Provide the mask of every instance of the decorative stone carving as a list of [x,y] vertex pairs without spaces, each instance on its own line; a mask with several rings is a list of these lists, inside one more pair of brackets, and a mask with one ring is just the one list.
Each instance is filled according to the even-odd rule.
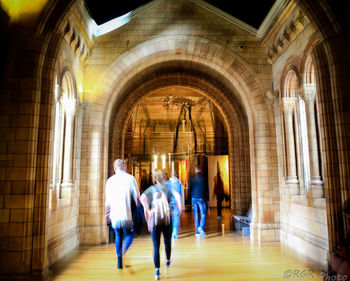
[[268,90],[265,94],[267,103],[272,104],[277,101],[278,101],[279,96],[279,92],[280,91],[276,90],[272,92]]
[[303,86],[298,91],[300,96],[306,101],[315,101],[316,97],[316,85],[314,84],[303,84]]
[[268,61],[272,64],[284,51],[295,39],[297,35],[301,33],[309,22],[306,16],[299,10],[295,17],[292,18],[290,22],[285,25],[282,29],[273,36],[275,40],[271,40],[272,44],[268,46],[266,50]]

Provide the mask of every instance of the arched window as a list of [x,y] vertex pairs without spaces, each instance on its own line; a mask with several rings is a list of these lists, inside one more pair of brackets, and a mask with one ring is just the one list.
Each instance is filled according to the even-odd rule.
[[297,110],[298,114],[299,136],[300,154],[299,152],[300,157],[299,161],[301,165],[300,166],[302,174],[303,185],[301,187],[301,193],[305,193],[309,188],[310,182],[309,180],[310,176],[309,153],[308,144],[308,138],[307,127],[306,114],[305,103],[301,96],[300,97],[300,93],[298,93],[298,105]]
[[307,176],[307,186],[313,198],[320,198],[324,197],[322,175],[321,166],[320,147],[319,128],[317,104],[317,95],[315,74],[315,70],[311,55],[309,55],[305,62],[305,69],[303,78],[304,82],[300,90],[300,94],[302,97],[302,99],[305,103],[305,112],[307,129],[306,136],[308,144],[309,159],[308,159],[307,163],[309,166],[309,173]]
[[313,58],[309,55],[306,60],[305,65],[304,79],[304,83],[309,84],[315,85],[316,86],[315,72],[314,65],[312,59]]
[[299,81],[297,73],[295,69],[290,69],[287,73],[285,77],[284,85],[283,90],[283,104],[284,126],[285,152],[285,176],[286,184],[288,187],[290,195],[296,195],[300,194],[297,151],[298,151],[297,142],[297,135],[298,131],[297,124],[296,120],[298,117],[296,113],[297,103],[297,90],[299,85],[298,81]]
[[56,190],[59,198],[63,198],[70,199],[70,190],[73,185],[72,169],[73,167],[74,129],[76,106],[76,93],[74,83],[70,72],[66,70],[62,75],[60,81],[56,77],[55,90],[55,124],[54,133],[53,156],[53,165],[52,188]]
[[294,69],[292,69],[288,71],[288,72],[285,79],[284,92],[284,97],[287,98],[296,98],[297,94],[298,86],[299,85],[298,81],[298,77]]

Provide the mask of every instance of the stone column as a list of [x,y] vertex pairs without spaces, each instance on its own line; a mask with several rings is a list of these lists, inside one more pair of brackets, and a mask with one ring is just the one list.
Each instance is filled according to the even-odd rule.
[[64,146],[63,171],[63,175],[62,186],[64,186],[71,185],[73,181],[72,180],[72,147],[74,143],[73,142],[73,126],[74,118],[76,107],[76,100],[74,99],[67,99],[63,101],[63,105],[65,113],[65,131]]
[[297,173],[296,159],[295,148],[295,139],[294,130],[293,117],[296,100],[295,98],[283,98],[283,104],[285,124],[286,140],[287,153],[286,157],[287,165],[287,173],[286,182],[289,187],[289,191],[291,195],[295,195],[299,194],[299,183]]
[[52,168],[53,166],[52,182],[51,184],[53,189],[56,189],[57,174],[58,158],[59,153],[58,152],[59,142],[60,122],[60,101],[62,89],[59,85],[55,85],[55,117],[54,138],[53,159],[53,163]]
[[310,172],[311,190],[313,198],[324,198],[323,183],[321,176],[319,161],[319,152],[316,127],[317,125],[315,114],[316,88],[316,84],[304,84],[303,88],[301,89],[300,94],[305,102],[306,118],[307,126],[308,142],[309,150]]

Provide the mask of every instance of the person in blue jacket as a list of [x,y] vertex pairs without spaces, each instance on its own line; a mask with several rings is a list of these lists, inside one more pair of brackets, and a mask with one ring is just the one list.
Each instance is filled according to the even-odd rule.
[[[172,232],[172,236],[173,240],[178,238],[178,233],[180,225],[180,211],[176,203],[176,199],[172,196],[170,203],[170,207],[172,214],[172,225],[173,223]],[[184,193],[182,184],[177,177],[177,174],[175,170],[173,170],[169,179],[166,183],[168,187],[169,190],[178,192],[182,199],[182,204],[183,202],[183,197]]]

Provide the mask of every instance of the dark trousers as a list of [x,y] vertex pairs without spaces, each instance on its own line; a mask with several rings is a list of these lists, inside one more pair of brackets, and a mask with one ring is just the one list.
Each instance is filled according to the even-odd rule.
[[154,262],[155,268],[159,268],[160,266],[160,255],[159,251],[160,247],[160,239],[161,233],[163,233],[165,248],[167,260],[170,260],[171,254],[171,243],[172,225],[170,224],[168,225],[161,225],[155,226],[155,227],[151,233],[152,240],[153,244],[154,254]]
[[223,197],[218,196],[217,199],[217,216],[220,216],[221,218],[222,214],[222,205]]

